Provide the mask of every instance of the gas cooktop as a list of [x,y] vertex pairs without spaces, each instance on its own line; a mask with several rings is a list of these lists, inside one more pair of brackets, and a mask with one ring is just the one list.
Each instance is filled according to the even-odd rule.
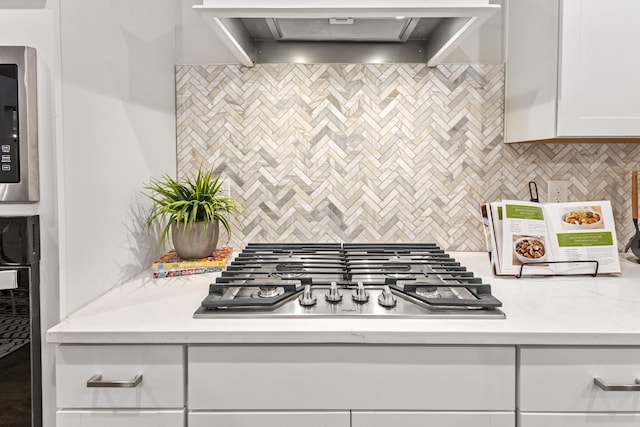
[[208,294],[194,314],[194,318],[319,317],[445,318],[506,318],[500,308],[503,304],[492,295],[490,286],[469,272],[435,244],[262,244],[250,243],[227,267],[210,287]]

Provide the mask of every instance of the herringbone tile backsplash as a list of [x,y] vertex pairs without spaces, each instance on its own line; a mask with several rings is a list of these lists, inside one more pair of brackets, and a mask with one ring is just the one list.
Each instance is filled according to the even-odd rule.
[[630,170],[638,167],[640,144],[529,144],[509,145],[503,143],[504,77],[503,65],[445,65],[434,68],[411,64],[377,65],[334,64],[275,64],[245,68],[238,66],[177,66],[177,155],[179,178],[192,173],[200,167],[211,168],[230,180],[231,194],[242,204],[242,213],[233,225],[231,245],[238,248],[249,242],[435,242],[450,251],[482,251],[485,245],[478,204],[505,198],[529,199],[528,181],[537,181],[541,200],[545,201],[547,180],[570,180],[570,200],[610,199],[613,203],[621,249],[633,231],[630,216]]

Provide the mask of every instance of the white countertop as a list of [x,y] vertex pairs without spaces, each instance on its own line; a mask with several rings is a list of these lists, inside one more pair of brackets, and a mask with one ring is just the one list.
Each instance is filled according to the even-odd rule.
[[625,254],[621,256],[622,276],[588,276],[516,278],[499,278],[491,275],[487,253],[453,252],[451,256],[492,286],[492,293],[502,301],[506,319],[351,319],[339,318],[279,319],[193,319],[192,315],[208,292],[208,285],[214,281],[216,273],[154,280],[150,271],[116,288],[69,316],[47,332],[47,341],[55,343],[330,343],[520,345],[640,345],[640,265]]

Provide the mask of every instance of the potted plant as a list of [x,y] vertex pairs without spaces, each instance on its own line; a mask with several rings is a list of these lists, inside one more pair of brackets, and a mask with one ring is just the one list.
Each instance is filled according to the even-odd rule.
[[222,196],[221,191],[223,182],[220,176],[213,176],[211,171],[204,172],[200,169],[196,175],[183,181],[179,181],[166,174],[160,179],[153,179],[145,187],[150,193],[144,194],[154,202],[146,221],[149,226],[156,221],[164,221],[164,226],[161,233],[160,244],[166,239],[170,230],[176,252],[183,259],[203,258],[212,255],[217,246],[219,231],[219,224],[223,225],[229,239],[231,235],[231,230],[228,215],[239,212],[238,203],[232,198]]

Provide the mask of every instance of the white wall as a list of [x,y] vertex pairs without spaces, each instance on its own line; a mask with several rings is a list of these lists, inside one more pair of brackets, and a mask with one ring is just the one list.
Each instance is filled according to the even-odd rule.
[[52,426],[55,412],[55,393],[53,363],[53,345],[45,345],[44,332],[59,320],[58,294],[59,284],[59,227],[58,196],[59,184],[57,174],[61,167],[61,127],[59,99],[59,62],[57,28],[57,11],[58,1],[16,1],[0,1],[0,45],[27,45],[35,48],[37,52],[38,125],[40,192],[40,201],[32,204],[0,204],[0,215],[23,215],[36,214],[40,215],[41,231],[41,307],[43,390],[43,408],[45,427]]
[[175,21],[178,8],[177,0],[64,0],[61,6],[62,101],[64,119],[64,244],[62,260],[61,312],[63,316],[145,269],[160,252],[155,240],[150,238],[142,224],[144,213],[138,205],[147,203],[139,194],[149,178],[166,172],[175,176]]
[[504,30],[505,26],[505,5],[506,0],[491,0],[490,3],[494,4],[498,4],[503,7],[483,23],[477,30],[470,32],[460,45],[449,54],[445,60],[448,63],[469,63],[492,64],[500,64],[504,62],[505,56]]
[[177,31],[176,35],[177,49],[177,64],[189,64],[193,65],[204,64],[231,64],[237,62],[234,55],[232,55],[230,50],[226,48],[224,44],[216,41],[216,34],[209,23],[207,23],[207,18],[201,13],[193,10],[192,5],[202,5],[202,0],[179,0],[179,8],[177,18]]

